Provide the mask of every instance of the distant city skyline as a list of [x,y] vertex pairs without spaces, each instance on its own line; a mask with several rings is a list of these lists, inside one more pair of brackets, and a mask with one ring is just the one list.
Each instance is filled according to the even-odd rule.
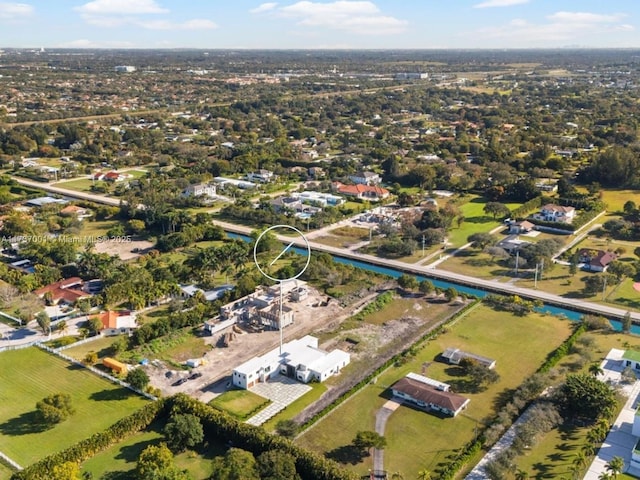
[[249,0],[197,0],[189,2],[173,0],[28,0],[24,2],[0,2],[0,48],[187,48],[220,49],[377,49],[500,48],[640,48],[640,0],[553,0],[373,0],[293,1],[265,2]]

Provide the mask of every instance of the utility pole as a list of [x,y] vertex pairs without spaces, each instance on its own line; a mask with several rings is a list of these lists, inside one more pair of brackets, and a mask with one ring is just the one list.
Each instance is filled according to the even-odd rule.
[[519,256],[519,249],[516,250],[515,268],[515,275],[517,278],[518,274]]
[[540,280],[542,280],[542,278],[544,267],[544,257],[542,260],[541,258],[540,275]]
[[422,238],[422,257],[424,257],[425,251],[425,236],[423,233]]
[[535,270],[534,284],[534,288],[537,288],[538,273],[538,269],[539,265],[537,262]]
[[604,279],[603,286],[602,295],[602,299],[604,302],[606,295],[607,278],[605,275],[603,278]]

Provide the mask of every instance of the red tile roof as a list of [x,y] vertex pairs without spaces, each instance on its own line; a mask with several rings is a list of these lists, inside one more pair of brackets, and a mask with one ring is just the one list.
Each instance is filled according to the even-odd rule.
[[460,410],[468,401],[468,399],[454,393],[439,390],[434,387],[418,381],[405,377],[396,382],[392,387],[392,389],[403,393],[418,401],[439,406],[453,412]]
[[79,277],[72,277],[70,278],[61,280],[35,290],[33,293],[40,297],[44,297],[47,293],[51,293],[51,298],[54,303],[63,300],[68,303],[73,303],[79,299],[89,297],[89,294],[81,290],[83,282]]
[[388,196],[390,192],[387,189],[377,186],[359,184],[353,185],[348,185],[342,184],[338,182],[336,186],[338,192],[345,195],[356,196],[368,196],[372,197],[373,196],[381,198]]

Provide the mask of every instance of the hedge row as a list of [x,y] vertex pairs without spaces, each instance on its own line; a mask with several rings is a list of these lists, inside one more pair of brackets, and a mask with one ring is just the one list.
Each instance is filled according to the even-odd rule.
[[462,467],[470,460],[481,451],[482,445],[480,438],[472,441],[464,447],[463,452],[454,460],[444,467],[439,476],[440,480],[451,480],[455,478]]
[[166,413],[165,401],[159,400],[150,403],[128,416],[120,420],[105,430],[95,434],[57,453],[50,455],[22,470],[13,474],[10,480],[50,480],[53,476],[53,467],[67,462],[80,463],[116,444],[133,434],[148,427],[154,420]]
[[523,204],[519,207],[511,211],[511,216],[516,219],[524,217],[530,213],[531,211],[539,209],[542,205],[544,200],[545,203],[549,198],[542,196],[538,196],[531,199]]
[[574,344],[581,335],[587,331],[588,327],[585,323],[581,323],[568,338],[553,352],[549,356],[543,364],[538,370],[538,372],[543,373],[547,372],[552,368],[564,357],[569,354]]
[[257,456],[266,451],[277,449],[291,454],[296,460],[296,471],[303,480],[357,480],[359,476],[342,468],[339,464],[298,446],[284,437],[267,433],[263,428],[239,422],[228,415],[183,394],[178,394],[167,399],[173,412],[188,413],[195,415],[201,420],[206,437],[212,438],[223,439],[235,447],[249,451]]
[[445,326],[457,319],[467,311],[481,301],[477,299],[459,311],[448,320],[437,328],[428,332],[407,348],[400,353],[390,358],[362,380],[338,397],[324,408],[311,417],[302,425],[302,429],[308,428],[325,416],[371,382],[374,378],[396,363],[405,363],[407,356],[415,355],[423,342],[442,333]]

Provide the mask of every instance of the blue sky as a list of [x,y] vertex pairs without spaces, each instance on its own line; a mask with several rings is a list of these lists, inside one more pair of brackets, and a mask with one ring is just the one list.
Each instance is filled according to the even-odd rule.
[[26,0],[11,2],[0,0],[0,47],[173,48],[371,48],[541,48],[574,46],[585,47],[640,47],[640,0],[308,0],[286,0],[267,2],[243,0]]

